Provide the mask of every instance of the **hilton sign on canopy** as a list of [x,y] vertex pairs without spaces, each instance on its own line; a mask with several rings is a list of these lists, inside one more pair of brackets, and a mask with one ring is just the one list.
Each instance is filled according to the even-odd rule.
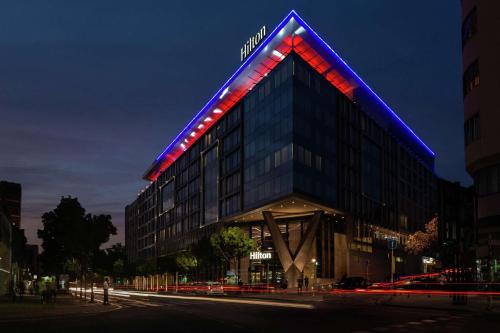
[[255,48],[264,38],[266,34],[266,26],[263,26],[260,30],[256,35],[251,37],[244,45],[241,49],[241,61],[242,61],[251,54],[251,53]]
[[255,251],[257,252],[250,252],[249,259],[252,260],[261,260],[272,259],[272,253],[270,252],[261,252]]

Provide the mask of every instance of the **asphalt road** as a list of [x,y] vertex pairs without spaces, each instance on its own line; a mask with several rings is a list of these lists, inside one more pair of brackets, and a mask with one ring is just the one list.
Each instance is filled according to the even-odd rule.
[[304,302],[315,308],[296,308],[278,305],[249,304],[203,301],[188,299],[161,299],[114,297],[110,298],[113,304],[102,313],[74,313],[56,317],[48,317],[4,322],[0,319],[0,332],[129,332],[298,332],[471,332],[496,331],[500,325],[500,314],[496,313],[439,310],[382,305],[355,299],[343,300],[332,299],[324,301]]

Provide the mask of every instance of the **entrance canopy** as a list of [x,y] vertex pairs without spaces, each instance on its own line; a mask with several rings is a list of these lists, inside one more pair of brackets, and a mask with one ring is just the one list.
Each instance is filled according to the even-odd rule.
[[282,22],[259,44],[238,69],[195,116],[156,159],[144,175],[144,179],[153,181],[195,142],[231,108],[238,102],[264,77],[281,61],[291,52],[295,52],[342,93],[357,104],[383,128],[414,152],[429,168],[433,170],[434,160],[434,154],[425,144],[345,62],[330,46],[323,41],[293,9]]
[[345,218],[346,214],[339,211],[303,198],[299,196],[295,195],[260,207],[235,216],[226,217],[226,221],[243,222],[263,221],[263,212],[271,212],[275,220],[283,219],[291,217],[310,216],[317,212],[324,212],[324,214],[333,216],[341,220]]

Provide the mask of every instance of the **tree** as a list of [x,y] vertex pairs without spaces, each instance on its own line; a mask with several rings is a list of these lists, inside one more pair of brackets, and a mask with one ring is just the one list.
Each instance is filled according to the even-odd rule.
[[74,267],[74,263],[70,266],[67,265],[68,261],[77,261],[80,268],[80,275],[85,277],[89,269],[94,267],[94,260],[100,252],[101,245],[109,241],[111,235],[116,234],[116,229],[112,224],[110,215],[96,215],[86,214],[84,209],[79,203],[77,198],[74,198],[70,197],[62,197],[60,202],[54,210],[43,214],[42,219],[43,229],[38,230],[38,237],[42,239],[42,247],[44,251],[41,255],[41,260],[46,273],[58,274],[69,271],[70,267]]
[[179,270],[185,273],[186,273],[193,269],[197,267],[197,258],[190,252],[180,252],[176,257],[175,261],[177,266]]
[[116,229],[112,223],[110,215],[95,215],[87,214],[84,219],[84,224],[83,228],[84,232],[84,238],[82,241],[79,255],[80,261],[82,265],[82,269],[86,272],[95,266],[95,258],[101,250],[100,249],[101,245],[109,241],[111,235],[116,235]]
[[74,258],[69,258],[71,259],[67,259],[66,263],[64,265],[64,271],[68,273],[70,273],[73,278],[79,275],[81,271],[81,267],[79,261]]
[[[131,267],[127,262],[127,258],[125,248],[121,243],[117,243],[106,249],[100,250],[94,254],[93,263],[93,267],[95,271],[102,275],[122,276],[129,273]],[[123,267],[119,273],[117,271],[115,265],[119,261]]]
[[43,229],[38,230],[38,237],[42,239],[42,244],[43,252],[40,257],[43,267],[45,273],[59,274],[64,272],[64,266],[68,259],[75,259],[79,258],[81,251],[81,241],[84,236],[83,231],[85,211],[76,198],[66,197],[62,197],[60,202],[55,209],[42,215],[42,221]]
[[197,261],[197,270],[198,276],[207,280],[213,279],[217,279],[219,270],[217,266],[221,264],[220,256],[218,256],[213,246],[212,245],[209,237],[203,237],[200,241],[196,243],[191,246],[191,253],[196,257]]
[[438,236],[438,219],[439,218],[435,217],[425,225],[425,231],[418,231],[410,235],[405,245],[405,250],[409,253],[415,255],[421,254],[425,251],[430,249],[437,244]]
[[228,264],[232,263],[237,264],[240,258],[249,255],[249,253],[257,248],[256,242],[252,239],[241,229],[237,227],[230,227],[228,228],[223,228],[217,233],[211,235],[210,242],[214,249],[216,254],[225,262]]
[[123,259],[117,259],[113,264],[113,272],[115,277],[120,277],[122,276],[124,272],[125,264]]
[[137,263],[136,270],[136,272],[140,275],[146,276],[151,275],[158,273],[158,263],[156,258],[149,258]]

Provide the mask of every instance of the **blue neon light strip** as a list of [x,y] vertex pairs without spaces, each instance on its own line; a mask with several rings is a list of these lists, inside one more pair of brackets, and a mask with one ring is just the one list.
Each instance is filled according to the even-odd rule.
[[384,107],[395,120],[406,129],[408,133],[416,139],[426,150],[433,158],[435,154],[413,131],[374,91],[347,65],[347,63],[320,37],[293,9],[279,24],[256,48],[236,71],[204,106],[185,127],[164,150],[156,159],[152,166],[148,169],[148,173],[156,166],[157,162],[163,159],[165,154],[167,153],[191,130],[193,125],[200,120],[219,98],[223,91],[225,91],[235,79],[254,59],[259,53],[279,32],[285,25],[289,23],[291,19],[294,19],[303,27],[322,45],[325,46],[339,63],[343,64],[344,68]]
[[395,118],[399,123],[411,133],[413,137],[417,139],[420,144],[433,156],[436,154],[423,142],[403,120],[372,90],[348,65],[319,35],[318,35],[293,9],[290,14],[308,31],[312,34],[312,36],[329,50],[335,58],[337,58],[354,77],[375,97]]

